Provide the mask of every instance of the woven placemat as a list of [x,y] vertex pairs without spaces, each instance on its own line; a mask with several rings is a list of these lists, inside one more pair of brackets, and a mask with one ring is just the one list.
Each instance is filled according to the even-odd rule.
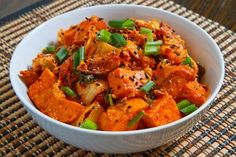
[[178,5],[171,1],[165,0],[88,0],[69,0],[61,0],[51,2],[40,6],[19,16],[19,17],[6,23],[0,27],[0,117],[0,156],[51,156],[53,155],[60,156],[123,156],[123,155],[98,154],[82,150],[69,145],[55,138],[39,127],[35,121],[33,121],[17,98],[12,89],[9,78],[9,64],[11,56],[16,46],[28,32],[43,22],[53,17],[68,11],[81,7],[93,6],[98,4],[119,3],[131,3],[150,6],[167,10],[185,17],[197,24],[208,32],[218,44],[225,58],[225,66],[226,73],[224,83],[211,108],[198,124],[190,131],[180,138],[161,147],[143,152],[134,154],[128,154],[124,156],[235,156],[236,150],[236,61],[236,34],[217,23],[203,17]]

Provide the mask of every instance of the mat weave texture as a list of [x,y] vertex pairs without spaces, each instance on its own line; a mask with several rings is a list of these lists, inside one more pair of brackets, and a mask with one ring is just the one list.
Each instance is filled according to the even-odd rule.
[[[19,18],[10,21],[0,27],[0,117],[0,156],[87,156],[85,157],[94,156],[180,156],[235,156],[236,150],[236,34],[217,23],[190,11],[183,7],[178,5],[171,1],[165,0],[92,0],[59,0],[41,6],[21,15]],[[69,145],[55,138],[39,127],[35,121],[33,121],[17,98],[12,89],[9,78],[9,64],[11,56],[16,46],[23,38],[27,33],[42,23],[55,16],[77,8],[110,3],[129,3],[151,6],[164,9],[180,15],[194,22],[208,32],[217,43],[222,51],[225,59],[225,66],[226,73],[223,85],[212,106],[208,112],[196,126],[182,137],[161,147],[143,152],[134,154],[121,155],[99,154],[79,149]]]

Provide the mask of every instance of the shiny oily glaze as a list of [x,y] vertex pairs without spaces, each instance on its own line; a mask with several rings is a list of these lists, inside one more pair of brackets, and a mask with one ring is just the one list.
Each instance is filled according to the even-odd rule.
[[[185,41],[170,28],[167,24],[153,20],[147,21],[136,19],[129,19],[133,24],[133,28],[119,28],[109,27],[102,18],[95,16],[86,19],[77,25],[72,26],[65,30],[59,30],[57,43],[52,51],[45,49],[34,59],[31,68],[20,72],[20,76],[28,87],[28,95],[38,109],[50,117],[65,123],[89,129],[94,129],[110,131],[122,131],[142,129],[163,125],[177,120],[185,116],[176,104],[182,100],[187,100],[198,107],[202,105],[206,100],[209,94],[207,86],[198,82],[204,73],[204,68],[198,64],[189,56],[188,51],[185,46]],[[107,40],[101,38],[101,30],[105,30],[112,34],[118,34],[122,36],[125,41],[119,45],[115,38]],[[149,54],[146,45],[153,41],[158,41],[160,45],[154,45],[155,53]],[[84,57],[80,57],[80,61],[76,61],[76,54],[81,47],[84,47]],[[66,51],[66,57],[62,60],[58,59],[58,52],[62,50]],[[67,93],[63,88],[65,87],[71,89],[73,93]],[[148,91],[144,88],[147,84],[151,85]],[[145,33],[144,28],[152,33]],[[85,123],[88,119],[90,123]]]

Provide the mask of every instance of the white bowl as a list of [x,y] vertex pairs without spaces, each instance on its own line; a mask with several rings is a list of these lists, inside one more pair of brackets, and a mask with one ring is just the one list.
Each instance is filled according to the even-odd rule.
[[[223,57],[218,47],[213,39],[203,30],[200,27],[186,19],[177,15],[161,9],[135,5],[127,5],[103,5],[85,8],[80,8],[56,17],[42,24],[29,33],[19,44],[16,48],[11,60],[10,69],[10,79],[16,94],[19,98],[26,109],[38,124],[52,135],[59,139],[64,141],[69,144],[79,147],[83,149],[97,152],[116,153],[127,153],[138,152],[154,148],[176,139],[181,136],[193,127],[206,111],[207,111],[218,92],[222,84],[224,75],[224,64]],[[97,131],[83,129],[66,124],[53,119],[42,113],[36,108],[30,100],[27,94],[27,89],[23,82],[18,77],[19,71],[26,69],[28,65],[31,65],[32,61],[40,51],[40,50],[53,41],[55,42],[57,38],[57,31],[62,28],[66,28],[72,25],[80,22],[91,15],[96,15],[105,18],[105,20],[130,18],[131,17],[147,20],[155,18],[166,23],[176,30],[176,32],[184,38],[191,55],[194,59],[202,64],[206,69],[206,73],[203,80],[211,88],[211,93],[207,101],[195,112],[179,120],[163,126],[142,130],[119,132]]]

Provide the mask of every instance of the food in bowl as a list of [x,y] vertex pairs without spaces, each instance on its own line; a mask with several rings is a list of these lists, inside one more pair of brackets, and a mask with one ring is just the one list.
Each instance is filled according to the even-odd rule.
[[107,25],[102,17],[92,16],[79,23],[65,30],[59,30],[57,43],[48,45],[33,61],[32,65],[29,69],[20,72],[20,77],[28,87],[28,95],[36,107],[42,112],[56,120],[86,129],[110,131],[122,131],[135,130],[155,127],[167,124],[177,120],[193,112],[205,102],[209,94],[208,86],[199,82],[204,73],[204,68],[195,62],[195,61],[189,54],[184,41],[175,31],[166,24],[155,19],[147,21],[133,18],[120,20],[110,20]]

